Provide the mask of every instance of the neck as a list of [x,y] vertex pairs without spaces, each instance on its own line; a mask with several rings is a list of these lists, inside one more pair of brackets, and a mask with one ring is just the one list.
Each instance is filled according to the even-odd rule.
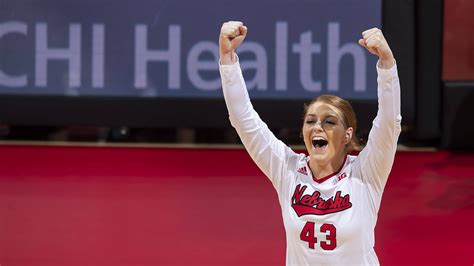
[[309,162],[309,166],[310,168],[314,178],[319,179],[323,178],[334,173],[339,170],[339,169],[342,165],[343,164],[346,157],[346,152],[344,151],[341,153],[336,155],[331,161],[327,162],[323,162],[312,159],[311,158]]

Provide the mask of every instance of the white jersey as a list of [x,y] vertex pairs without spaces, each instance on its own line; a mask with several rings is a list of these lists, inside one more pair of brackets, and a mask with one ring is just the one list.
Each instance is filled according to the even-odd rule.
[[401,131],[400,98],[400,89],[396,66],[387,70],[377,67],[378,77],[378,97],[379,109],[370,132],[367,144],[358,156],[347,156],[342,166],[336,173],[318,180],[313,177],[308,165],[309,158],[304,154],[297,154],[274,136],[252,107],[238,61],[232,65],[221,65],[220,69],[225,99],[231,123],[236,129],[245,147],[252,158],[262,171],[269,178],[278,194],[286,233],[287,248],[286,265],[379,265],[374,249],[374,231],[382,195],[395,155],[398,137]]

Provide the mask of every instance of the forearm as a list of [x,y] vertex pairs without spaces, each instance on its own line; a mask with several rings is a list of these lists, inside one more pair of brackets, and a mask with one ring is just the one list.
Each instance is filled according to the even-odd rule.
[[229,113],[230,118],[234,118],[238,119],[240,117],[245,113],[247,113],[252,109],[248,93],[245,82],[243,78],[242,74],[238,60],[231,64],[224,64],[222,61],[220,67],[220,72],[222,81],[222,85],[225,102]]
[[237,56],[233,50],[232,52],[226,53],[220,53],[220,64],[223,65],[232,65],[236,63],[237,61]]
[[[393,122],[400,122],[401,118],[401,109],[400,86],[398,75],[397,66],[394,60],[390,62],[380,60],[377,64],[377,70],[378,76],[377,80],[378,84],[377,88],[378,102],[378,110],[377,117],[379,124],[385,124],[385,127],[393,128]],[[390,65],[391,63],[391,67],[387,67]]]

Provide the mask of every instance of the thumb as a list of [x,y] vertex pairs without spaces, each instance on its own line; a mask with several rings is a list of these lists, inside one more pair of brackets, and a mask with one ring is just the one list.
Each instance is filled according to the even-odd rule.
[[247,27],[245,26],[240,26],[239,29],[239,35],[232,39],[231,44],[232,42],[232,47],[236,48],[240,46],[240,45],[244,40],[247,34]]
[[240,32],[240,36],[241,34],[245,39],[245,37],[247,34],[247,30],[248,30],[246,26],[240,26],[239,28]]

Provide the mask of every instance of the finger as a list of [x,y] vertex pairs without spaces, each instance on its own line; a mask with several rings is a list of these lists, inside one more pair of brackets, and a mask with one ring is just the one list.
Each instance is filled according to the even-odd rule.
[[367,42],[371,40],[376,39],[380,37],[378,33],[376,32],[372,33],[370,33],[365,36],[364,39]]
[[232,39],[232,41],[231,41],[233,46],[236,47],[240,46],[241,42],[242,43],[246,36],[247,32],[247,27],[243,26],[242,25],[239,29],[240,33],[239,35]]
[[372,28],[368,30],[367,30],[362,33],[363,38],[365,39],[369,37],[375,33],[379,31],[379,29],[377,28]]
[[232,30],[232,25],[230,23],[226,22],[225,24],[224,22],[221,28],[221,32],[228,32],[231,28]]
[[243,25],[243,22],[239,21],[228,21],[227,23],[234,25],[241,26]]
[[240,33],[239,27],[235,25],[228,24],[224,26],[221,31],[223,36],[228,38],[228,37],[232,38],[239,35]]
[[380,40],[376,39],[372,39],[366,42],[366,46],[369,48],[378,48],[382,45],[381,44]]
[[372,32],[378,30],[378,28],[377,27],[373,27],[373,28],[368,29],[362,32],[362,35],[366,34],[370,32]]
[[370,43],[376,41],[380,43],[380,45],[382,45],[387,42],[386,41],[381,31],[378,31],[376,32],[365,39],[367,45],[367,43]]
[[231,27],[226,26],[224,27],[223,27],[221,31],[223,35],[227,36],[231,34],[236,30]]
[[381,33],[373,32],[375,33],[369,33],[364,39],[366,44],[375,40],[378,40],[382,42],[384,39]]
[[229,27],[233,28],[235,30],[239,29],[239,27],[243,26],[243,23],[238,21],[232,21],[228,22]]
[[247,30],[248,30],[246,26],[241,25],[239,28],[240,34],[241,35],[245,37],[247,34]]
[[358,44],[359,42],[359,46],[360,45],[366,49],[371,53],[376,55],[377,54],[377,50],[376,52],[375,48],[371,47],[369,47],[364,39],[359,39]]
[[382,41],[382,39],[380,35],[376,34],[375,34],[370,37],[366,39],[365,40],[366,44],[370,43],[377,42],[381,43]]
[[381,39],[384,39],[383,33],[379,30],[372,32],[367,34],[365,38],[365,39],[369,39],[375,37],[377,37]]
[[376,51],[372,48],[368,47],[365,42],[365,40],[361,39],[359,40],[359,44],[370,52],[370,53],[375,54],[376,54]]
[[365,39],[367,43],[367,41],[370,41],[376,39],[377,39],[382,42],[386,42],[386,41],[381,31],[378,31],[373,34],[369,36]]
[[244,24],[240,22],[238,23],[236,23],[232,24],[231,29],[232,27],[232,31],[229,35],[229,37],[234,38],[238,37],[239,36],[243,36],[245,37],[247,33],[247,27],[242,25]]
[[363,47],[367,49],[369,49],[366,45],[366,44],[364,39],[359,39],[358,43]]
[[222,27],[235,27],[239,28],[238,27],[243,25],[243,23],[238,21],[229,21],[224,23],[223,23]]
[[372,31],[368,31],[363,34],[362,33],[362,37],[363,39],[367,39],[369,38],[375,34],[376,34],[377,31],[375,30],[370,30]]

